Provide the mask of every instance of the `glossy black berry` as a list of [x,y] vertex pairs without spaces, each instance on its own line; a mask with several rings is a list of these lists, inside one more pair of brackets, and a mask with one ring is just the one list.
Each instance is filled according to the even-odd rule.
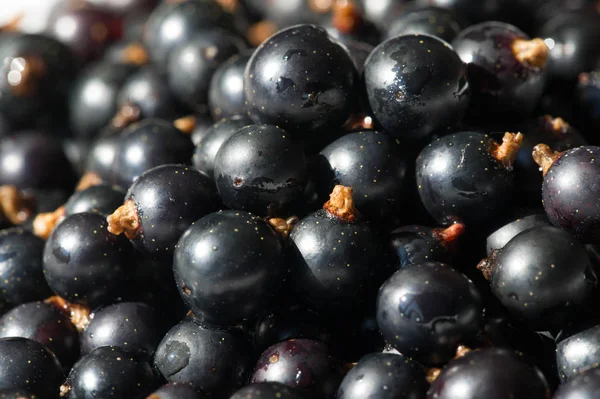
[[374,121],[388,134],[395,137],[424,138],[437,131],[453,127],[461,121],[469,101],[469,84],[466,79],[466,68],[454,50],[445,42],[432,36],[415,34],[396,37],[385,41],[375,48],[365,63],[364,76],[368,99]]
[[85,168],[86,172],[92,172],[99,176],[103,182],[109,183],[114,181],[113,172],[114,162],[119,146],[120,130],[107,129],[101,134],[91,143],[85,163]]
[[416,34],[423,34],[435,36],[450,43],[463,29],[464,22],[459,18],[450,10],[443,8],[432,6],[418,6],[408,8],[396,18],[395,18],[387,29],[387,39],[401,35]]
[[214,164],[216,156],[223,143],[235,134],[241,128],[252,124],[252,122],[246,115],[236,115],[231,117],[222,119],[215,123],[207,129],[203,137],[196,144],[196,149],[192,159],[192,165],[203,173],[212,178],[214,177]]
[[544,88],[545,68],[548,57],[548,48],[541,38],[530,40],[527,35],[514,26],[499,22],[485,22],[471,26],[460,33],[452,42],[453,47],[467,67],[467,75],[472,95],[469,116],[475,119],[490,117],[503,120],[529,116],[540,98]]
[[478,266],[490,279],[492,291],[513,316],[523,321],[536,331],[542,331],[552,328],[560,328],[566,322],[575,317],[577,311],[589,298],[592,291],[596,286],[597,279],[584,246],[577,241],[574,236],[563,230],[548,225],[524,231],[516,236],[505,245],[503,249],[497,251]]
[[352,187],[356,206],[365,216],[368,220],[387,225],[393,225],[402,214],[405,205],[408,167],[408,156],[403,146],[397,141],[390,137],[375,131],[363,131],[345,135],[333,142],[323,149],[317,157],[318,170],[315,172],[321,187],[320,191],[321,197],[326,197],[337,184]]
[[486,247],[488,256],[495,250],[501,249],[511,240],[517,235],[522,232],[536,227],[549,226],[550,224],[548,218],[541,210],[540,212],[527,215],[514,220],[504,225],[489,235],[486,240]]
[[244,336],[237,331],[229,331],[209,328],[200,324],[192,318],[186,318],[167,333],[159,345],[154,358],[154,364],[166,379],[170,382],[190,382],[204,394],[213,397],[226,397],[244,384],[252,367],[253,357],[249,343]]
[[190,164],[194,149],[193,144],[189,136],[182,132],[170,123],[159,119],[147,119],[138,123],[133,124],[123,131],[119,140],[118,149],[113,162],[114,183],[127,188],[144,172],[156,166],[167,164]]
[[401,355],[385,353],[373,353],[362,358],[345,376],[337,392],[336,399],[359,399],[375,397],[380,398],[424,398],[428,387],[424,371],[420,365]]
[[211,114],[215,120],[241,114],[246,114],[246,110],[244,88],[244,72],[253,50],[248,50],[239,54],[235,54],[217,68],[212,76],[208,92],[208,104]]
[[163,386],[157,390],[152,393],[148,398],[153,399],[203,399],[205,396],[201,393],[190,383],[170,383]]
[[173,267],[177,286],[184,301],[198,318],[208,323],[218,325],[235,325],[246,319],[254,317],[269,307],[274,305],[273,300],[279,292],[283,281],[283,250],[277,234],[261,219],[249,213],[234,211],[220,211],[208,215],[197,221],[183,234],[176,247]]
[[0,297],[6,302],[14,306],[23,303],[44,299],[52,294],[44,277],[42,266],[44,246],[44,241],[29,231],[18,228],[0,230]]
[[51,399],[56,398],[58,389],[64,378],[59,361],[54,354],[43,345],[33,340],[19,337],[0,338],[0,390],[19,389],[27,390],[41,398]]
[[124,291],[128,279],[134,266],[131,256],[131,247],[125,238],[116,236],[108,232],[106,218],[98,213],[81,213],[66,217],[53,231],[44,247],[43,268],[46,280],[53,291],[68,301],[88,305],[92,307],[113,302]]
[[129,302],[122,302],[99,309],[90,315],[91,321],[81,336],[81,353],[84,355],[99,347],[106,346],[113,346],[134,352],[143,352],[152,356],[163,336],[166,331],[166,327],[158,312],[151,307],[143,303]]
[[157,374],[144,356],[129,352],[121,348],[105,346],[98,348],[81,358],[72,368],[65,382],[60,388],[61,396],[70,399],[75,399],[95,397],[101,398],[116,397],[136,399],[143,399],[161,385]]
[[486,135],[473,132],[460,132],[434,140],[423,149],[416,160],[416,180],[420,197],[426,209],[440,224],[445,225],[457,220],[466,224],[482,225],[507,209],[511,203],[511,195],[514,184],[514,177],[511,166],[523,136],[519,134],[506,134],[501,146]]
[[454,357],[458,345],[467,343],[473,340],[479,332],[482,319],[482,299],[476,287],[467,277],[444,264],[435,262],[426,262],[401,269],[389,278],[380,288],[377,300],[377,320],[380,330],[387,342],[403,354],[427,365],[443,364]]
[[348,54],[340,44],[330,37],[324,29],[313,25],[298,25],[280,31],[261,44],[250,58],[245,71],[244,86],[249,116],[257,123],[265,123],[279,126],[300,137],[305,137],[313,131],[340,128],[349,115],[355,100],[355,89],[358,79],[354,65]]
[[272,346],[263,352],[258,361],[251,379],[251,383],[278,382],[297,389],[303,394],[310,398],[321,399],[332,398],[343,377],[343,371],[341,362],[331,355],[326,345],[318,341],[306,339],[295,339],[286,341]]
[[503,398],[526,399],[548,399],[550,391],[544,377],[538,369],[524,362],[521,357],[511,350],[496,348],[474,350],[461,358],[452,361],[443,369],[440,375],[432,384],[427,394],[427,399],[449,399],[478,398],[499,399]]
[[130,187],[125,198],[124,205],[116,210],[109,218],[109,230],[115,234],[125,233],[137,250],[152,256],[170,258],[181,235],[198,219],[211,212],[217,210],[217,195],[213,181],[195,169],[182,165],[162,165],[151,169],[142,174]]
[[214,177],[223,202],[229,208],[251,212],[261,216],[279,216],[294,207],[303,194],[307,179],[307,165],[302,148],[295,143],[289,133],[278,127],[271,125],[251,125],[238,130],[235,134],[222,144],[214,160]]
[[600,361],[600,352],[599,348],[600,338],[600,325],[595,326],[579,331],[562,339],[557,343],[556,354],[556,358],[559,377],[564,382],[578,375],[587,369],[595,367]]
[[600,368],[591,368],[575,376],[569,381],[560,386],[553,396],[554,399],[594,399],[600,389]]
[[65,215],[87,212],[96,212],[106,216],[110,214],[118,207],[122,204],[126,193],[120,187],[100,184],[75,192],[69,199],[65,205]]
[[249,398],[258,399],[308,399],[300,391],[292,388],[284,384],[276,382],[265,382],[261,383],[250,384],[236,391],[229,399],[245,399]]

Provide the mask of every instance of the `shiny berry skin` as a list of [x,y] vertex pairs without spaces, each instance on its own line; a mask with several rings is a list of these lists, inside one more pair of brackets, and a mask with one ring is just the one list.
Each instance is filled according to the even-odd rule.
[[31,339],[44,345],[56,355],[62,366],[68,370],[80,356],[78,332],[67,314],[52,304],[41,302],[28,302],[15,307],[3,315],[0,319],[0,338],[19,337]]
[[469,85],[466,79],[466,68],[454,50],[445,42],[432,36],[415,34],[397,37],[387,40],[375,48],[365,63],[364,74],[367,95],[374,121],[388,134],[394,137],[425,138],[435,132],[453,127],[461,121],[469,101]]
[[423,149],[416,160],[416,177],[419,194],[424,206],[439,224],[446,225],[454,221],[460,221],[468,226],[472,224],[481,225],[496,217],[510,206],[514,180],[512,168],[507,167],[493,157],[489,149],[492,144],[488,136],[480,133],[470,132],[460,132],[434,140]]
[[94,140],[90,146],[87,156],[85,167],[86,172],[92,172],[98,175],[102,181],[108,183],[113,182],[113,164],[119,148],[120,129],[106,129]]
[[235,325],[258,314],[273,305],[272,301],[279,292],[283,281],[283,248],[276,233],[261,219],[249,213],[228,210],[210,214],[195,222],[182,236],[176,246],[173,266],[176,282],[184,301],[198,318],[207,323],[218,325]]
[[514,352],[507,349],[489,348],[473,351],[461,358],[451,361],[442,371],[440,375],[432,384],[427,395],[427,399],[459,399],[476,398],[499,399],[509,398],[520,399],[547,399],[550,395],[550,391],[544,377],[538,369],[527,364]]
[[600,389],[600,368],[591,368],[575,376],[567,382],[561,385],[555,393],[552,399],[594,399]]
[[600,238],[600,181],[597,177],[600,173],[600,164],[596,162],[600,151],[600,147],[592,146],[582,146],[564,152],[555,160],[545,175],[542,187],[542,198],[545,211],[553,225],[560,227],[572,233],[579,239],[587,243],[597,243]]
[[316,174],[321,186],[321,196],[328,195],[336,184],[352,187],[356,206],[363,215],[370,221],[388,225],[394,224],[402,212],[405,204],[407,180],[406,176],[409,168],[408,157],[403,145],[392,138],[381,133],[373,131],[364,131],[347,134],[336,140],[323,149],[317,157],[318,168]]
[[308,399],[301,392],[281,383],[275,382],[262,382],[264,383],[249,384],[235,392],[229,399],[245,399],[249,398],[260,399]]
[[252,121],[245,115],[237,115],[228,118],[224,118],[215,123],[207,129],[203,137],[196,145],[195,152],[192,159],[192,163],[194,167],[209,177],[214,178],[214,163],[218,152],[224,142],[234,135],[237,131],[246,126],[252,125]]
[[142,352],[152,356],[167,329],[157,312],[151,307],[143,303],[129,302],[121,302],[99,309],[90,315],[91,321],[81,336],[81,353],[84,355],[99,347],[106,346],[115,346],[131,352]]
[[452,41],[463,29],[464,22],[448,9],[431,6],[415,6],[408,8],[396,18],[391,23],[387,30],[387,38],[391,38],[399,35],[420,34],[435,36],[448,42]]
[[356,99],[355,94],[358,78],[354,65],[348,54],[340,44],[328,35],[324,29],[313,25],[298,25],[280,31],[261,44],[249,60],[245,70],[244,87],[249,115],[255,122],[276,125],[300,137],[306,137],[312,132],[339,128],[346,120]]
[[409,398],[413,399],[424,398],[428,387],[423,368],[411,360],[400,355],[385,353],[372,353],[362,358],[345,376],[338,389],[336,399],[391,398]]
[[377,300],[377,322],[385,340],[401,353],[426,365],[436,365],[443,364],[453,358],[459,345],[471,342],[478,335],[482,322],[482,299],[476,287],[467,277],[444,264],[436,262],[426,262],[401,269],[391,276],[380,288]]
[[568,321],[574,317],[578,309],[586,302],[596,285],[597,279],[584,246],[577,241],[574,236],[563,230],[548,225],[524,231],[516,236],[487,260],[492,269],[490,279],[492,291],[510,313],[527,324],[536,331],[542,331],[553,328],[561,328]]
[[186,318],[170,330],[159,345],[154,358],[155,366],[169,382],[187,382],[192,384],[207,396],[226,397],[246,382],[248,374],[251,370],[254,357],[249,343],[239,331],[220,330],[207,327],[200,324],[192,318]]
[[519,41],[528,41],[529,37],[517,28],[508,24],[497,22],[484,22],[469,27],[461,32],[452,42],[453,47],[467,67],[467,74],[472,96],[469,112],[469,116],[479,118],[491,117],[504,121],[508,118],[516,118],[530,115],[540,98],[544,89],[545,71],[548,50],[543,42],[539,43],[540,56],[535,62],[521,61],[515,46]]
[[152,393],[148,398],[153,399],[203,399],[205,396],[198,391],[192,384],[188,383],[170,383],[163,386],[157,390]]
[[501,249],[517,235],[522,232],[538,227],[546,226],[550,226],[550,223],[546,215],[540,212],[532,213],[514,220],[504,225],[489,235],[486,240],[486,247],[488,256],[495,250]]
[[59,361],[54,354],[43,345],[33,340],[18,337],[0,338],[0,391],[12,389],[25,389],[41,398],[54,399],[63,380],[63,375]]
[[114,182],[124,188],[128,188],[142,173],[154,167],[166,164],[190,164],[194,149],[193,144],[189,136],[180,131],[170,123],[159,119],[146,119],[130,126],[122,132],[113,164]]
[[596,367],[600,360],[599,341],[600,343],[600,325],[597,325],[569,335],[565,337],[560,337],[557,343],[556,357],[558,373],[562,383],[575,377],[587,369]]
[[332,398],[343,377],[342,363],[331,355],[326,345],[318,341],[306,339],[295,339],[286,341],[272,346],[263,352],[258,361],[250,381],[251,383],[278,382],[294,388],[308,397],[318,399]]
[[29,231],[17,227],[0,231],[0,298],[9,304],[14,305],[44,299],[52,294],[45,280],[42,267],[44,241]]
[[72,368],[65,382],[60,388],[61,396],[70,399],[75,399],[96,397],[100,398],[117,397],[136,399],[143,399],[161,385],[157,374],[144,356],[129,352],[121,348],[105,346],[98,348],[81,358]]
[[43,266],[44,274],[49,285],[55,293],[69,301],[93,307],[112,302],[125,291],[126,284],[134,265],[131,256],[131,247],[125,238],[116,236],[107,231],[107,223],[105,217],[96,213],[81,213],[66,217],[59,225],[54,228],[44,247]]
[[244,88],[244,72],[253,50],[248,50],[232,56],[224,62],[217,68],[212,76],[208,92],[208,104],[212,117],[216,120],[222,118],[226,118],[241,114],[246,114],[246,110]]
[[293,141],[289,133],[274,125],[250,125],[239,130],[221,145],[214,162],[214,175],[218,190],[224,204],[232,209],[248,211],[260,216],[278,216],[293,207],[302,196],[307,180],[307,165],[302,148]]
[[123,199],[126,193],[120,187],[101,184],[73,193],[65,205],[65,215],[88,212],[96,212],[106,216],[110,214],[123,203]]
[[389,236],[389,251],[392,264],[397,268],[402,268],[421,263],[430,261],[434,262],[451,263],[456,251],[456,241],[465,229],[464,225],[454,224],[447,229],[439,228],[433,228],[417,225],[412,225],[400,227],[392,231]]

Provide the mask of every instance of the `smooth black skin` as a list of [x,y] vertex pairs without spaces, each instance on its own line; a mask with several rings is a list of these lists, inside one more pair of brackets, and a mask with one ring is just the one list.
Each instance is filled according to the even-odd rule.
[[375,48],[365,63],[364,74],[367,95],[373,118],[377,125],[391,136],[418,139],[426,138],[436,131],[450,128],[458,124],[462,119],[467,107],[470,94],[469,84],[466,78],[466,68],[454,50],[445,42],[432,36],[415,34],[389,39]]
[[390,273],[383,257],[379,236],[366,221],[344,222],[322,209],[303,218],[294,227],[290,235],[290,246],[293,277],[291,281],[292,286],[302,299],[319,310],[330,312],[353,312],[358,307],[371,304],[379,285]]
[[362,9],[363,14],[368,20],[373,22],[383,31],[398,17],[402,14],[405,8],[413,0],[383,0],[378,3],[374,3],[368,0],[360,0],[359,3]]
[[69,399],[106,398],[110,397],[121,398],[144,399],[160,385],[160,379],[146,357],[117,347],[106,346],[98,348],[81,358],[72,368],[64,384],[70,390],[65,397]]
[[427,394],[427,399],[462,399],[477,398],[500,399],[508,398],[521,399],[548,399],[550,392],[544,377],[538,369],[524,362],[512,349],[488,348],[470,352],[466,356],[452,361],[443,369],[441,374],[432,384]]
[[456,52],[467,66],[467,75],[472,95],[468,114],[470,118],[479,119],[493,118],[502,121],[530,116],[541,96],[544,88],[546,69],[533,67],[521,64],[515,57],[511,47],[515,39],[530,39],[527,35],[514,26],[499,22],[485,22],[468,27],[464,30],[451,42]]
[[104,183],[99,185],[93,186],[81,191],[75,192],[69,199],[65,205],[65,211],[66,215],[87,212],[97,212],[105,216],[109,215],[122,204],[125,197],[126,192],[117,186],[111,186]]
[[250,384],[236,391],[229,399],[245,399],[249,398],[258,399],[309,399],[299,391],[288,386],[277,382],[264,382],[262,383]]
[[116,236],[108,232],[106,218],[98,213],[81,213],[68,216],[55,228],[45,244],[43,258],[43,270],[48,284],[55,293],[69,301],[94,307],[104,304],[111,303],[126,290],[128,280],[134,267],[131,248],[126,238],[122,236]]
[[59,141],[49,133],[34,130],[4,137],[0,141],[0,185],[14,185],[21,189],[59,189],[69,191],[73,189],[76,181],[76,175]]
[[117,95],[117,102],[118,106],[129,104],[139,107],[141,118],[159,118],[168,120],[173,119],[187,112],[172,91],[165,78],[154,66],[146,66],[131,74],[122,85]]
[[506,168],[489,154],[489,137],[481,133],[469,132],[460,132],[434,140],[423,149],[416,160],[416,179],[419,195],[426,209],[439,224],[446,225],[459,221],[468,225],[484,225],[509,208],[512,200],[511,196],[514,185],[514,175],[511,169]]
[[121,86],[137,69],[135,66],[127,64],[118,64],[106,62],[100,62],[89,66],[77,77],[69,97],[70,125],[77,136],[86,139],[92,139],[108,124],[117,111],[117,95]]
[[394,225],[402,215],[406,199],[407,176],[409,168],[409,160],[403,145],[392,138],[376,131],[362,131],[347,134],[336,140],[323,149],[317,157],[317,167],[316,176],[319,181],[321,198],[326,199],[334,186],[340,184],[345,186],[352,187],[356,207],[369,221],[385,225]]
[[547,217],[544,213],[534,213],[514,220],[502,226],[487,237],[486,242],[486,249],[488,257],[494,250],[501,249],[517,235],[522,232],[534,228],[545,226],[550,226],[550,223]]
[[206,110],[211,79],[218,67],[230,57],[246,49],[246,45],[243,38],[224,29],[215,28],[210,30],[198,32],[173,50],[169,57],[167,72],[168,84],[174,94],[191,108],[197,111]]
[[155,366],[169,382],[184,382],[191,383],[204,394],[210,397],[226,398],[230,394],[240,387],[245,384],[255,358],[248,341],[239,331],[229,331],[210,328],[200,324],[192,318],[186,318],[170,330],[159,345],[154,358]]
[[343,377],[343,371],[342,364],[339,360],[332,356],[327,346],[319,341],[307,339],[296,339],[287,341],[271,346],[261,354],[249,383],[278,382],[297,389],[308,398],[325,399],[333,397],[339,384]]
[[552,399],[594,399],[600,389],[600,368],[592,368],[575,376],[567,382],[561,385],[555,393]]
[[156,166],[167,164],[190,164],[194,150],[194,146],[189,136],[175,128],[172,124],[164,120],[152,118],[133,124],[123,131],[120,137],[118,149],[113,162],[114,183],[127,188],[144,172]]
[[192,160],[193,166],[200,171],[211,178],[214,178],[214,164],[216,156],[223,143],[235,134],[239,130],[243,127],[252,125],[252,121],[245,115],[236,115],[226,118],[224,118],[211,125],[206,131],[201,139],[196,144],[196,148]]
[[85,170],[89,172],[94,172],[106,183],[114,182],[113,171],[113,164],[119,148],[120,137],[121,129],[104,129],[91,144],[85,162]]
[[444,264],[436,262],[426,262],[401,269],[391,276],[380,288],[377,299],[377,322],[384,337],[393,347],[403,354],[425,365],[437,365],[444,364],[455,356],[457,345],[470,343],[479,332],[482,324],[482,299],[476,287],[467,277]]
[[596,367],[600,360],[600,352],[598,343],[600,342],[600,324],[593,327],[588,328],[571,335],[557,343],[556,357],[558,372],[561,382],[564,382],[578,375],[587,369]]
[[62,142],[63,147],[65,154],[67,158],[71,164],[73,169],[78,176],[84,175],[85,170],[88,152],[90,147],[90,143],[88,140],[76,138],[77,137],[71,138],[66,137]]
[[[550,50],[548,65],[549,75],[553,78],[572,82],[576,80],[579,73],[592,71],[597,61],[597,44],[600,39],[600,19],[597,14],[592,12],[584,13],[568,13],[564,12],[554,16],[540,30],[541,37],[554,39],[555,45]],[[566,52],[564,46],[569,46]]]
[[213,119],[227,118],[232,116],[246,113],[245,96],[243,84],[245,68],[254,50],[252,49],[231,56],[217,68],[212,76],[208,92],[208,106]]
[[190,38],[197,32],[214,27],[218,27],[233,30],[233,20],[231,14],[225,12],[218,3],[211,0],[195,0],[183,2],[163,2],[151,13],[143,34],[143,41],[154,64],[166,73],[169,55],[176,47]]
[[115,346],[131,352],[142,352],[152,356],[168,327],[161,318],[159,313],[149,306],[143,303],[129,302],[121,302],[95,311],[87,328],[81,335],[81,353],[84,355],[99,347],[106,346]]
[[183,165],[163,165],[151,169],[142,174],[131,186],[128,191],[125,200],[132,200],[135,204],[139,220],[139,226],[138,235],[131,241],[134,247],[139,251],[155,257],[165,257],[170,258],[181,235],[196,221],[202,217],[218,209],[217,193],[212,181],[194,168]]
[[331,129],[339,128],[347,119],[356,100],[356,92],[358,81],[358,74],[350,57],[341,45],[326,33],[323,28],[312,25],[297,25],[280,31],[261,44],[252,55],[245,69],[244,84],[248,114],[256,123],[264,123],[276,125],[300,137],[304,137],[318,130],[329,134]]
[[423,34],[435,36],[450,43],[463,29],[466,24],[450,10],[443,8],[432,6],[414,6],[409,8],[392,21],[386,30],[386,38],[392,38],[400,35],[411,34]]
[[151,394],[148,398],[155,399],[203,399],[207,397],[200,393],[197,389],[193,387],[191,383],[170,383],[163,386]]
[[390,399],[424,399],[428,386],[423,368],[411,360],[401,355],[386,353],[373,353],[364,357],[346,374],[337,391],[336,399],[363,399],[367,398]]
[[207,133],[207,131],[215,122],[210,115],[202,114],[203,115],[196,114],[196,122],[195,127],[193,131],[190,135],[190,137],[194,145],[196,145],[204,138]]
[[14,389],[26,389],[42,399],[56,399],[58,389],[64,378],[59,361],[55,355],[43,345],[33,340],[19,337],[0,338],[0,391]]
[[13,228],[0,231],[0,296],[2,300],[14,306],[20,304],[43,299],[51,295],[51,291],[45,280],[42,267],[43,253],[45,242],[31,232],[20,228]]
[[597,284],[597,278],[585,248],[570,233],[551,226],[544,226],[524,231],[516,236],[490,259],[493,270],[490,281],[492,291],[510,313],[537,331],[543,331],[564,326],[566,322],[575,317],[577,312],[590,296]]
[[198,318],[206,323],[222,326],[231,326],[258,315],[273,305],[283,283],[283,270],[284,255],[282,245],[276,233],[263,221],[258,217],[245,212],[227,210],[210,214],[195,222],[181,237],[175,249],[173,269],[177,286],[184,301]]
[[15,307],[3,315],[0,319],[0,338],[17,337],[32,339],[44,345],[56,355],[65,370],[69,370],[79,357],[80,353],[79,346],[79,333],[71,322],[68,314],[50,304],[42,302],[28,302]]
[[429,227],[417,225],[410,225],[394,229],[390,234],[388,240],[388,246],[392,264],[398,269],[425,262],[433,262],[450,263],[453,258],[453,254],[448,247],[443,244],[435,233],[435,229]]
[[591,144],[597,145],[600,144],[600,138],[598,138],[596,133],[600,128],[600,65],[597,66],[597,71],[589,73],[584,80],[580,78],[576,89],[576,97],[578,125],[586,129],[582,132],[591,140]]
[[277,216],[284,215],[297,204],[303,193],[307,180],[307,166],[303,149],[292,138],[289,133],[278,127],[271,125],[250,125],[239,130],[222,144],[214,160],[214,178],[223,203],[231,209],[247,211],[260,216]]
[[545,176],[542,186],[542,197],[544,209],[552,224],[562,228],[572,233],[580,240],[585,243],[597,243],[600,238],[600,164],[595,160],[600,153],[600,147],[594,146],[583,146],[564,152],[552,165]]

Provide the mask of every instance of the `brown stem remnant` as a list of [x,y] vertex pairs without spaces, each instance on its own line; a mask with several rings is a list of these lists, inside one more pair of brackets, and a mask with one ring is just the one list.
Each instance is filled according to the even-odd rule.
[[465,225],[461,223],[455,223],[450,226],[446,228],[440,228],[434,229],[434,234],[440,241],[444,247],[452,246],[460,237],[464,233]]
[[102,184],[103,182],[102,178],[97,174],[93,172],[86,172],[80,179],[76,187],[75,191],[82,191],[88,188]]
[[[430,384],[434,382],[438,377],[441,373],[442,369],[440,368],[428,368],[426,371],[426,379]],[[452,360],[458,359],[463,357],[467,354],[472,351],[469,347],[460,344],[457,348],[455,356]]]
[[557,152],[551,149],[548,145],[544,144],[539,144],[534,147],[532,152],[532,156],[534,160],[540,167],[544,177],[550,168],[557,159],[561,156],[562,152]]
[[350,34],[354,32],[362,25],[363,21],[361,13],[355,3],[351,0],[336,0],[333,6],[332,26],[336,28],[341,33],[346,34]]
[[335,0],[308,0],[307,3],[310,10],[318,14],[323,14],[329,12],[333,6],[333,4]]
[[537,68],[544,68],[547,62],[549,54],[549,49],[543,39],[539,38],[535,38],[530,40],[524,39],[516,39],[512,44],[512,50],[515,57],[519,62],[525,66]]
[[141,116],[141,110],[137,106],[128,103],[120,107],[116,114],[111,121],[111,126],[115,128],[121,129],[126,127],[131,124],[140,120]]
[[264,20],[256,23],[250,26],[247,32],[247,38],[250,44],[254,46],[258,46],[277,31],[277,26],[273,21]]
[[279,234],[285,239],[288,238],[291,231],[296,223],[298,222],[299,218],[295,216],[293,216],[286,219],[280,218],[270,218],[268,221],[269,225]]
[[481,271],[483,275],[486,280],[490,281],[495,265],[495,261],[499,253],[499,250],[493,250],[487,258],[482,259],[476,267],[477,269]]
[[353,222],[360,215],[354,204],[352,196],[353,190],[352,188],[340,185],[336,185],[330,195],[330,199],[324,204],[323,208],[332,216],[342,221],[349,222]]
[[65,215],[65,208],[62,206],[53,211],[54,212],[41,213],[36,216],[33,222],[33,231],[35,235],[45,240],[47,240],[50,235],[55,227],[64,219]]
[[60,398],[68,396],[69,393],[71,389],[71,388],[70,384],[69,386],[66,382],[60,386],[59,391]]
[[8,84],[10,92],[16,96],[34,96],[37,92],[41,78],[46,74],[46,64],[42,58],[35,56],[26,56],[22,57],[18,56],[11,59],[7,66],[5,78]]
[[346,131],[351,132],[363,130],[373,130],[374,126],[372,117],[365,114],[356,114],[350,116],[343,126],[343,129]]
[[563,119],[559,117],[555,118],[549,115],[544,115],[541,119],[541,124],[546,131],[550,132],[556,136],[564,135],[569,131],[570,125]]
[[24,194],[13,185],[4,185],[0,187],[0,213],[14,225],[18,225],[23,223],[29,219],[33,212],[33,198],[30,197]]
[[145,65],[149,63],[149,55],[144,46],[138,43],[133,43],[126,46],[121,52],[120,57],[123,62],[127,64],[133,64],[131,65],[141,66]]
[[175,127],[181,131],[186,134],[192,134],[196,126],[197,120],[195,116],[191,115],[189,116],[183,117],[175,120],[173,123]]
[[112,214],[108,216],[107,220],[108,224],[108,231],[113,234],[118,235],[124,233],[128,239],[133,239],[138,235],[140,226],[139,218],[135,203],[130,198]]
[[4,25],[0,26],[0,32],[19,32],[20,28],[19,27],[21,23],[25,16],[25,14],[24,13],[20,13],[11,19],[6,23]]
[[495,140],[490,140],[489,151],[492,157],[498,161],[502,165],[507,168],[511,168],[515,160],[524,137],[521,133],[512,133],[506,132],[503,137],[502,144],[498,144]]
[[72,303],[67,301],[63,298],[59,296],[53,296],[45,300],[45,302],[52,305],[62,312],[68,315],[71,321],[76,328],[80,332],[85,331],[89,324],[91,319],[90,318],[91,311],[90,308],[84,305]]
[[238,0],[216,0],[218,4],[220,4],[222,8],[226,11],[230,13],[232,13],[237,10],[238,4]]

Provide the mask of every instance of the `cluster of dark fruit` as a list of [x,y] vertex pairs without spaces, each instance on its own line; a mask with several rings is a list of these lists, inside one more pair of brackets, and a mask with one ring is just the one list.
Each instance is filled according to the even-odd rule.
[[20,33],[18,19],[0,29],[0,398],[278,399],[592,399],[600,396],[600,122],[600,7],[597,1],[535,0],[85,0],[61,2],[53,11],[44,34]]

